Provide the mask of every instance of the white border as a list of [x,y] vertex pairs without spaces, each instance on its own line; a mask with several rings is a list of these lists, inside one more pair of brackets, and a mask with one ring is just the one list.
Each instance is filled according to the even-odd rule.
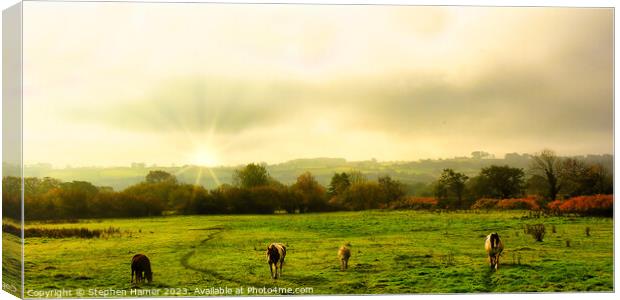
[[[578,0],[500,0],[437,0],[433,1],[425,0],[316,0],[274,0],[270,1],[248,0],[237,1],[233,0],[208,1],[200,0],[181,0],[177,1],[155,0],[103,0],[107,2],[154,2],[231,3],[282,3],[305,4],[391,4],[414,5],[456,5],[479,6],[549,6],[572,7],[611,7],[615,9],[617,5],[616,1],[606,0],[592,0],[588,1]],[[500,296],[502,300],[514,300],[526,297],[531,300],[542,299],[578,299],[584,297],[602,299],[616,299],[617,288],[615,293],[556,293],[546,294],[542,293],[532,294],[470,294],[448,295],[391,295],[369,296],[304,296],[304,298],[316,299],[319,297],[323,299],[358,299],[384,297],[388,297],[392,299],[444,299],[449,298],[468,299],[496,299]],[[618,286],[619,278],[618,242],[617,235],[619,227],[618,222],[614,222],[614,288]],[[618,79],[614,76],[614,142],[619,135],[615,121],[615,117],[619,110],[615,103],[615,91],[618,86]],[[0,9],[3,10],[19,2],[15,0],[1,0]],[[0,290],[0,299],[17,299],[12,295]],[[614,21],[614,47],[619,25]],[[102,2],[94,0],[68,0],[65,2]],[[620,174],[620,168],[614,163],[614,174]],[[247,299],[247,297],[227,297],[224,299]],[[614,179],[614,190],[617,191],[620,186]],[[264,299],[282,299],[282,297],[260,297]],[[617,57],[618,49],[614,48],[614,57]],[[615,215],[618,216],[618,206],[615,206]],[[614,60],[614,74],[618,63]],[[195,298],[174,298],[178,299],[197,299]],[[144,299],[161,299],[159,298],[140,298]],[[0,125],[2,119],[0,113]],[[0,21],[0,32],[2,26]],[[614,156],[616,155],[614,147]]]

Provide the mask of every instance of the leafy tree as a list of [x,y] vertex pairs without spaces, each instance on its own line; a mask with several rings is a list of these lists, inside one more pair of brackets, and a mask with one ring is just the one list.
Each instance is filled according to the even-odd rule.
[[360,171],[356,170],[353,170],[348,173],[349,180],[351,184],[359,184],[366,183],[368,180],[366,176]]
[[9,217],[17,220],[21,218],[21,178],[17,177],[8,176],[2,178],[2,202],[3,216]]
[[166,182],[177,183],[177,181],[176,177],[169,173],[164,171],[158,170],[154,170],[156,171],[149,171],[148,175],[146,177],[146,182],[149,183],[155,183]]
[[62,183],[58,192],[59,206],[65,217],[72,218],[76,218],[90,216],[89,203],[99,192],[97,188],[89,182],[81,181],[74,181],[72,182]]
[[221,195],[220,189],[216,189],[208,191],[202,187],[195,187],[193,197],[184,203],[184,205],[181,210],[182,213],[187,214],[219,214],[228,213],[227,206],[225,200]]
[[222,189],[222,194],[225,201],[229,206],[228,211],[232,213],[245,214],[253,213],[253,204],[251,200],[250,190],[245,188],[233,187],[229,187],[231,188]]
[[405,191],[404,186],[399,180],[394,180],[388,175],[384,176],[378,177],[378,183],[382,190],[385,195],[384,200],[385,198],[385,204],[389,202],[398,200],[405,195]]
[[280,190],[281,197],[280,198],[280,202],[277,209],[282,209],[289,213],[301,212],[301,200],[298,194],[290,187],[285,187]]
[[385,194],[381,186],[376,182],[365,182],[361,183],[352,184],[343,196],[339,198],[339,205],[350,210],[355,210],[374,209],[379,207],[381,203],[385,203]]
[[24,189],[25,196],[32,196],[37,197],[42,195],[53,189],[60,187],[62,182],[58,180],[49,177],[45,177],[41,179],[34,177],[28,177],[24,179],[24,183],[25,191]]
[[250,213],[268,214],[272,214],[276,209],[279,206],[281,194],[277,188],[273,186],[257,186],[249,189],[249,198],[251,199],[250,208],[251,209]]
[[462,173],[458,173],[451,169],[444,169],[440,177],[436,183],[435,190],[435,195],[439,201],[438,205],[443,207],[456,208],[460,208],[465,207],[465,203],[463,203],[463,198],[465,191],[465,184],[469,177]]
[[525,184],[524,179],[525,174],[522,169],[509,167],[510,166],[497,166],[493,165],[482,169],[478,177],[472,180],[473,182],[472,187],[476,194],[476,198],[483,198],[485,197],[503,199],[514,198],[522,196]]
[[235,170],[233,176],[233,181],[237,187],[246,188],[251,188],[261,186],[268,185],[270,181],[270,177],[264,165],[262,165],[251,163],[241,169]]
[[122,192],[117,194],[115,198],[118,203],[119,211],[123,212],[129,216],[159,216],[166,209],[165,205],[162,200],[154,198],[150,195],[145,195],[128,193],[126,190]]
[[347,173],[343,172],[341,173],[336,173],[332,176],[328,191],[328,195],[331,197],[337,196],[342,194],[348,189],[351,184],[351,182]]
[[166,203],[166,209],[176,211],[181,211],[196,197],[198,193],[206,193],[206,190],[202,186],[186,184],[177,185],[170,189]]
[[[129,187],[124,190],[123,193],[125,197],[130,198],[139,199],[140,202],[152,207],[165,209],[174,206],[175,202],[175,199],[170,197],[173,191],[178,188],[176,181],[168,180],[153,183],[145,182],[139,183]],[[158,208],[154,211],[160,210]]]

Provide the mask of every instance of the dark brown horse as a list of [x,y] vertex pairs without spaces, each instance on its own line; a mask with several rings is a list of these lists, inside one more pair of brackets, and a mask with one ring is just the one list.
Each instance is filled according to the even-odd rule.
[[[268,262],[270,269],[272,279],[276,279],[281,276],[282,270],[282,266],[284,262],[284,259],[286,255],[286,247],[279,243],[273,243],[268,246],[267,250],[267,254]],[[278,263],[279,265],[279,273],[278,270]],[[275,268],[275,274],[273,273]]]
[[135,274],[135,283],[139,283],[144,281],[145,278],[149,283],[152,282],[152,274],[150,262],[146,256],[142,254],[137,254],[132,258],[131,265],[131,271],[132,269],[131,278],[131,282],[134,283],[134,272]]

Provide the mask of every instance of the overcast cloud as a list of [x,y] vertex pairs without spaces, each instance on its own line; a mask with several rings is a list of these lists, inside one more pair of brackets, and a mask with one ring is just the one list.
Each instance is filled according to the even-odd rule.
[[351,159],[410,160],[468,155],[471,151],[484,150],[500,155],[510,152],[535,152],[548,147],[564,155],[613,152],[612,9],[355,6],[86,3],[26,2],[24,11],[25,161],[80,165],[121,165],[136,161],[161,164],[203,162],[211,164],[235,164],[256,161],[279,162],[294,158],[326,156]]

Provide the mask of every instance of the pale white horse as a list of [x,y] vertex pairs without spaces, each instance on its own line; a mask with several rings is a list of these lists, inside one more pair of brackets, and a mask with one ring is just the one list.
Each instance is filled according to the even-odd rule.
[[504,248],[504,243],[496,232],[490,234],[486,237],[485,244],[485,249],[487,254],[489,258],[490,264],[491,269],[495,268],[496,271],[498,269],[499,261],[500,256]]

